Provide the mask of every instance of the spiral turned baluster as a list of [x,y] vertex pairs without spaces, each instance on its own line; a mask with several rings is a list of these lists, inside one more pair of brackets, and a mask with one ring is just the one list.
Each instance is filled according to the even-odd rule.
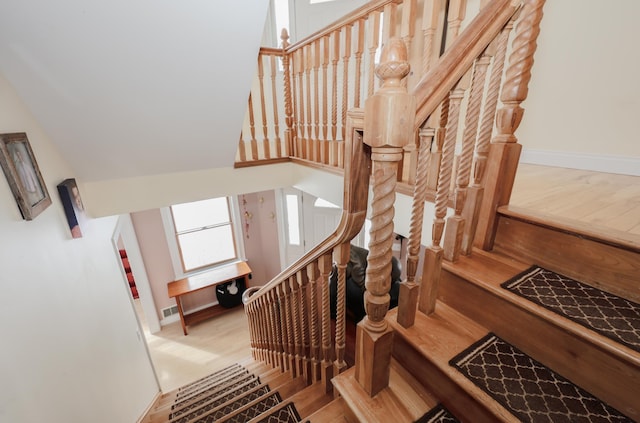
[[403,147],[409,143],[413,135],[413,122],[415,118],[415,98],[408,94],[402,80],[408,75],[410,68],[405,44],[399,38],[391,38],[384,47],[376,73],[383,83],[378,92],[365,102],[364,141],[372,150],[373,193],[371,238],[365,283],[366,287],[364,299],[367,316],[358,324],[356,336],[356,363],[355,378],[369,395],[374,396],[388,385],[393,333],[386,322],[385,317],[390,302],[389,291],[391,280],[391,256],[396,177],[399,163],[403,154]]

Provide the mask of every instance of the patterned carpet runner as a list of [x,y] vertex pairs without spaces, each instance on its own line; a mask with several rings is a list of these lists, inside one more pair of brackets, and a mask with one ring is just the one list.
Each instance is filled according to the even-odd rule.
[[640,352],[640,305],[615,295],[597,289],[572,279],[537,266],[533,267],[502,284],[502,287],[518,295],[572,320],[609,338]]
[[255,418],[271,423],[296,423],[300,421],[300,417],[293,403],[283,403],[280,394],[275,391],[270,391],[269,386],[261,383],[259,379],[242,366],[238,365],[233,365],[179,388],[169,416],[170,423],[209,423],[225,418],[225,422],[243,423]]
[[523,422],[633,422],[613,408],[603,403],[584,390],[576,386],[561,376],[531,358],[493,334],[489,334],[451,360],[450,364],[456,368],[477,386],[488,394]]
[[432,409],[426,414],[415,422],[418,423],[460,423],[442,404],[438,404],[437,406]]

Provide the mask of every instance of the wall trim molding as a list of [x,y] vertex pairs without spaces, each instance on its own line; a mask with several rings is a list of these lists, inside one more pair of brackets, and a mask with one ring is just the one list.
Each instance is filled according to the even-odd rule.
[[613,155],[608,155],[581,153],[541,150],[523,149],[520,159],[521,163],[561,167],[627,175],[636,176],[640,176],[640,157]]

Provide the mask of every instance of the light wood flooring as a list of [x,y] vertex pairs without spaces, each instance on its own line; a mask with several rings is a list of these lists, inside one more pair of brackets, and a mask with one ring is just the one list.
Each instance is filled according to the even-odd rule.
[[145,322],[141,321],[151,357],[162,391],[168,392],[234,363],[242,362],[250,359],[250,348],[249,333],[246,316],[243,307],[238,307],[222,315],[189,327],[189,335],[184,335],[179,321],[162,327],[161,331],[155,334],[149,332]]
[[520,164],[518,169],[510,204],[511,205],[575,221],[598,228],[616,232],[617,236],[640,246],[640,177],[536,165]]

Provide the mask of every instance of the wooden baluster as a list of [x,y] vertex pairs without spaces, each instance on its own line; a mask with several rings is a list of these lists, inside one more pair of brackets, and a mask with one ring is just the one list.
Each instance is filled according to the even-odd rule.
[[253,106],[252,98],[252,94],[250,91],[248,102],[249,113],[250,127],[251,139],[250,143],[251,147],[251,154],[252,160],[258,160],[258,152],[257,141],[255,135],[254,113]]
[[320,58],[320,39],[313,43],[313,56],[314,86],[314,132],[315,136],[314,138],[315,142],[314,149],[314,158],[316,162],[321,163],[320,144],[320,111],[319,80]]
[[379,45],[380,21],[380,12],[374,11],[369,16],[370,25],[369,23],[368,44],[369,58],[368,62],[369,66],[368,72],[368,82],[367,97],[371,97],[373,95],[375,82],[375,56]]
[[323,113],[322,111],[323,121],[322,129],[324,144],[324,158],[323,163],[330,164],[328,146],[329,148],[328,137],[328,94],[329,90],[328,81],[328,67],[330,60],[330,36],[328,35],[323,37],[322,62],[323,87],[322,94],[322,105]]
[[419,286],[415,280],[419,259],[422,232],[424,216],[424,204],[428,186],[427,174],[429,162],[429,150],[435,134],[435,129],[431,128],[425,128],[420,131],[421,139],[418,160],[416,182],[414,186],[413,198],[407,256],[406,279],[400,286],[399,294],[397,319],[398,323],[407,328],[414,325],[419,290]]
[[297,272],[296,276],[298,287],[300,300],[299,307],[299,319],[301,331],[301,350],[302,372],[306,381],[310,384],[312,381],[310,347],[310,333],[308,311],[308,281],[306,269]]
[[338,275],[337,282],[336,317],[335,321],[336,328],[335,343],[336,359],[334,365],[334,374],[338,374],[345,370],[347,366],[345,359],[346,337],[346,268],[350,255],[350,243],[346,242],[338,246],[335,251],[336,253],[337,271]]
[[358,19],[358,29],[356,42],[355,61],[355,72],[354,95],[354,102],[353,107],[358,108],[360,107],[360,100],[362,88],[361,86],[362,66],[362,58],[364,49],[365,35],[365,19]]
[[[416,0],[405,0],[402,4],[401,33],[401,37],[406,46],[409,56],[411,56],[411,46],[415,32],[415,23],[417,19],[416,12]],[[411,76],[409,76],[402,81],[407,86],[408,81]]]
[[292,298],[290,285],[288,280],[286,280],[281,284],[284,294],[287,329],[288,358],[289,370],[293,377],[299,376],[298,375],[295,359],[295,338],[293,320],[294,319],[291,306]]
[[321,380],[326,392],[332,391],[333,386],[331,380],[333,377],[333,367],[332,362],[333,358],[331,341],[332,335],[331,326],[330,303],[330,292],[329,277],[332,267],[332,254],[328,253],[320,257],[318,262],[319,266],[322,300],[321,325],[322,323],[322,352],[321,375]]
[[384,6],[383,19],[384,19],[383,28],[383,34],[382,36],[383,44],[392,38],[396,36],[397,30],[397,3],[390,3]]
[[245,312],[247,316],[250,338],[250,345],[252,358],[257,361],[256,348],[255,324],[255,319],[253,311],[255,302],[250,302],[245,308]]
[[449,47],[458,36],[460,32],[460,28],[466,14],[466,0],[449,0],[448,19],[447,25],[448,25],[447,31],[446,48],[448,49]]
[[245,162],[246,160],[246,156],[245,143],[243,139],[243,134],[241,130],[240,137],[238,144],[238,148],[239,160],[241,162]]
[[300,299],[300,292],[299,285],[297,281],[297,274],[289,278],[289,284],[290,282],[292,300],[291,304],[292,310],[293,325],[295,349],[295,359],[297,375],[304,376],[303,359],[302,329],[301,325],[302,321]]
[[425,1],[424,6],[422,23],[423,37],[423,43],[422,72],[425,73],[430,69],[432,64],[439,56],[440,50],[436,47],[439,41],[439,35],[443,32],[438,30],[440,27],[440,14],[444,7],[443,4],[444,0],[433,0],[429,1]]
[[290,55],[285,51],[289,44],[288,40],[289,38],[286,28],[281,31],[282,48],[285,52],[282,57],[283,65],[283,79],[284,96],[285,118],[286,129],[285,132],[285,149],[284,154],[285,156],[294,155],[293,140],[294,142],[294,125],[293,112],[296,108],[292,106],[292,101],[295,97],[295,95],[292,91],[291,80],[290,59]]
[[281,328],[282,346],[283,350],[282,359],[284,366],[284,371],[291,370],[289,342],[288,319],[287,304],[283,284],[281,284],[275,288],[278,299]]
[[478,131],[478,125],[483,96],[483,92],[486,80],[486,71],[491,59],[484,55],[475,61],[470,94],[466,110],[465,125],[462,142],[462,148],[458,163],[454,201],[455,214],[447,219],[446,229],[444,241],[444,258],[450,261],[456,261],[459,257],[465,223],[462,213],[465,204],[470,175],[471,165],[473,157],[473,149]]
[[488,55],[493,54],[493,62],[489,84],[487,90],[481,125],[476,143],[475,160],[472,175],[473,181],[468,190],[468,195],[462,215],[466,222],[462,240],[462,254],[469,255],[473,246],[473,241],[477,226],[480,205],[484,191],[483,183],[491,136],[493,131],[496,112],[508,41],[510,33],[514,25],[513,18],[505,27],[491,46],[484,53]]
[[276,289],[271,289],[267,294],[269,297],[269,301],[271,305],[272,321],[273,330],[275,338],[274,345],[275,343],[275,353],[276,361],[275,366],[279,367],[284,372],[283,354],[283,350],[281,328],[281,324],[280,320],[278,299]]
[[[310,336],[310,347],[311,367],[312,383],[321,379],[320,366],[320,343],[318,321],[318,303],[317,299],[318,279],[320,278],[320,274],[316,261],[306,266],[307,278],[310,284],[309,290]],[[319,283],[323,283],[321,279]]]
[[263,327],[264,335],[264,348],[265,362],[269,365],[274,366],[274,361],[272,353],[273,349],[273,341],[271,337],[271,332],[269,314],[269,307],[267,299],[265,295],[262,295],[259,299],[261,314],[261,319]]
[[265,99],[264,80],[264,66],[263,62],[264,58],[263,55],[259,55],[258,60],[258,72],[259,88],[261,109],[261,113],[263,129],[263,149],[264,159],[270,159],[270,145],[268,136],[267,117],[266,103]]
[[267,357],[266,356],[266,347],[265,345],[266,337],[264,333],[264,323],[262,311],[262,308],[260,304],[259,297],[256,301],[256,313],[258,320],[258,340],[259,350],[258,348],[260,360],[266,362]]
[[346,133],[346,122],[347,110],[349,106],[348,102],[349,78],[349,62],[351,54],[351,46],[352,42],[351,35],[352,25],[346,25],[344,28],[345,33],[344,40],[344,45],[342,67],[343,65],[342,96],[342,103],[341,126],[341,139],[344,140]]
[[[332,131],[332,141],[337,141],[337,115],[338,101],[337,90],[338,84],[337,80],[338,76],[338,67],[340,51],[340,31],[333,32],[333,45],[331,63],[332,61]],[[336,163],[334,165],[338,164],[336,159]]]
[[[445,129],[438,124],[439,127],[436,129],[429,156],[429,161],[427,177],[427,186],[429,190],[436,191],[437,187],[442,155],[442,151],[444,143]],[[443,104],[441,104],[438,111],[437,109],[430,117],[424,127],[431,127],[431,121],[435,121],[435,117],[438,116],[443,117]],[[448,111],[448,99],[447,102],[447,109]]]
[[306,100],[307,123],[306,150],[307,153],[305,158],[309,160],[316,160],[313,156],[313,132],[312,109],[312,100],[311,77],[311,70],[313,66],[312,61],[311,46],[305,46],[303,49],[303,54],[305,61],[305,71],[307,95]]
[[274,132],[274,140],[276,151],[276,157],[282,157],[282,144],[280,136],[277,95],[276,81],[277,69],[277,57],[273,55],[270,58],[270,69],[271,83],[272,105],[273,110]]
[[438,284],[440,279],[443,250],[440,244],[444,229],[451,179],[456,138],[459,118],[460,104],[464,95],[464,90],[460,88],[454,88],[449,95],[448,117],[439,175],[435,203],[435,216],[432,231],[432,244],[425,252],[425,257],[423,267],[423,274],[418,308],[423,313],[430,314],[434,311],[437,296]]
[[269,325],[268,309],[267,305],[265,301],[265,297],[263,294],[258,300],[261,318],[261,323],[263,330],[264,357],[264,361],[268,364],[272,364],[271,347],[271,343]]
[[279,359],[276,329],[276,322],[274,312],[274,305],[272,301],[271,297],[268,293],[264,295],[265,299],[266,307],[266,313],[268,316],[269,333],[270,341],[269,343],[270,347],[270,351],[271,363],[272,367],[278,367],[279,363],[278,364]]
[[298,132],[299,140],[298,138],[299,157],[305,159],[307,158],[305,145],[306,147],[306,128],[304,108],[304,77],[303,79],[304,71],[304,56],[301,48],[295,51],[296,62],[298,69],[298,78],[299,88],[298,92],[299,96],[298,101],[299,108],[298,121]]
[[413,120],[410,116],[415,116],[415,98],[407,92],[401,81],[410,71],[406,48],[402,40],[394,38],[388,41],[382,52],[380,65],[376,69],[376,73],[383,83],[375,95],[365,101],[364,142],[371,147],[373,182],[373,196],[371,210],[371,237],[366,274],[364,300],[367,316],[357,325],[355,378],[367,393],[372,397],[388,386],[393,332],[386,322],[385,317],[390,301],[389,291],[391,284],[391,265],[393,237],[393,222],[396,179],[398,164],[402,157],[403,146],[413,137]]
[[517,143],[515,133],[521,122],[525,110],[519,106],[527,97],[533,59],[537,45],[536,40],[540,31],[540,23],[543,13],[544,0],[525,0],[517,26],[508,66],[506,70],[501,98],[502,108],[498,110],[496,118],[497,134],[491,143],[486,171],[485,188],[479,216],[478,228],[474,245],[487,250],[492,248],[497,224],[496,211],[498,207],[509,203],[514,180],[521,149],[521,145]]
[[332,135],[330,164],[333,166],[338,166],[338,152],[337,133],[337,121],[338,99],[338,65],[340,56],[340,40],[341,32],[336,30],[333,34],[332,65],[332,113],[331,118],[332,126],[331,131]]

